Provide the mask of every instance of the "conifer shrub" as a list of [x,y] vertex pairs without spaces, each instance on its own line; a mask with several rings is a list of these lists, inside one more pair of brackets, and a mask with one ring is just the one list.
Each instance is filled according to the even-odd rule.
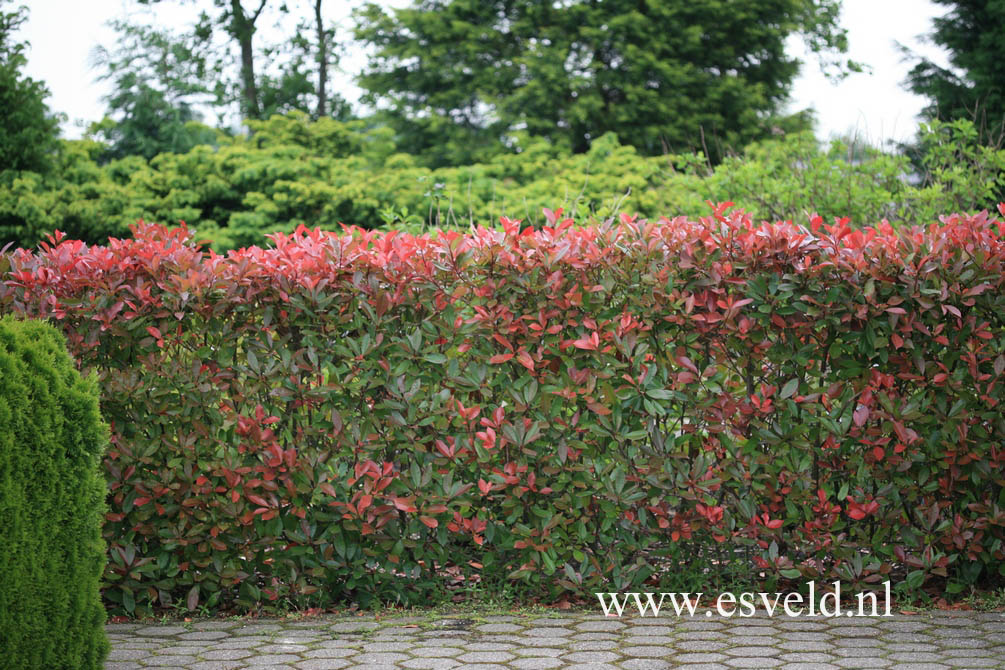
[[4,667],[26,670],[100,670],[109,646],[103,628],[105,613],[99,596],[99,582],[105,563],[105,546],[100,535],[105,507],[105,485],[101,470],[101,457],[107,434],[98,412],[98,392],[94,380],[81,378],[66,350],[66,341],[54,328],[42,322],[24,321],[8,316],[0,318],[0,645]]

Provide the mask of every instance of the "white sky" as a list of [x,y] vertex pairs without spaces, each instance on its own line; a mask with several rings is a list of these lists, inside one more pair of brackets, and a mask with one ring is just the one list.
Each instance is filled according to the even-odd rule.
[[[946,11],[928,0],[844,0],[842,23],[849,32],[849,57],[872,67],[872,74],[853,74],[838,85],[825,80],[812,56],[804,59],[803,73],[794,85],[792,111],[812,106],[817,112],[819,137],[824,138],[854,130],[874,143],[910,138],[917,129],[917,114],[926,102],[900,87],[909,67],[894,46],[895,40],[944,64],[946,58],[936,48],[920,43],[919,37],[931,31],[931,19]],[[207,0],[191,2],[165,2],[155,10],[141,9],[131,0],[23,0],[29,6],[29,19],[20,36],[31,43],[27,75],[45,81],[53,95],[46,101],[53,110],[67,114],[69,121],[63,126],[64,137],[79,137],[88,123],[102,119],[105,110],[101,98],[108,91],[103,82],[94,81],[98,73],[88,67],[90,52],[97,43],[112,48],[116,34],[104,24],[111,19],[131,13],[150,17],[160,25],[182,30],[194,19],[198,9],[212,4]],[[341,61],[345,74],[334,84],[352,102],[359,92],[351,83],[351,75],[363,68],[366,56],[356,50]],[[363,1],[328,0],[329,20],[338,20]],[[308,12],[306,6],[297,0],[288,3],[294,11]],[[352,23],[343,19],[340,36],[345,40]],[[790,41],[792,52],[802,57],[799,41]],[[391,5],[402,6],[408,0],[392,0]],[[271,39],[266,27],[265,39]]]

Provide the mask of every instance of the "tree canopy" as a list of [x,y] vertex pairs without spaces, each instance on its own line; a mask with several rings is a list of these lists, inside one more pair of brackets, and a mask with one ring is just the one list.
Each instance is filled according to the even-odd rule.
[[592,140],[609,131],[647,155],[698,148],[720,157],[725,146],[738,147],[772,132],[800,64],[784,51],[787,37],[802,33],[813,50],[831,59],[847,49],[845,32],[837,24],[839,0],[691,0],[684,2],[609,0],[573,0],[543,3],[536,0],[420,0],[408,8],[388,11],[372,2],[359,13],[356,35],[377,50],[359,81],[399,134],[399,144],[435,165],[484,157],[525,135],[546,138],[575,152],[585,151]]
[[1005,129],[1005,63],[999,53],[1001,36],[1005,30],[1005,4],[999,0],[934,0],[937,4],[949,7],[949,12],[933,21],[935,28],[929,39],[949,52],[949,67],[943,67],[929,59],[919,58],[909,74],[907,84],[912,91],[929,99],[930,103],[924,111],[926,118],[948,120],[964,118],[974,120],[985,135],[1000,137]]
[[16,39],[15,33],[27,19],[27,9],[23,7],[10,7],[10,0],[0,0],[0,109],[4,110],[0,116],[0,170],[45,172],[49,167],[58,136],[58,119],[51,114],[45,102],[49,92],[44,83],[28,78],[22,71],[27,61],[25,54],[28,45]]

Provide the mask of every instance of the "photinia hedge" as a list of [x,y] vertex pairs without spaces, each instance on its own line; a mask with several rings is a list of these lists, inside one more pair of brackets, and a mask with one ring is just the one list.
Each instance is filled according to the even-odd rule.
[[111,494],[104,532],[109,548],[104,594],[113,610],[137,614],[178,602],[189,608],[253,608],[271,602],[425,602],[452,580],[523,584],[543,598],[653,584],[686,586],[738,572],[770,584],[835,578],[862,587],[892,578],[904,588],[930,587],[953,593],[1005,570],[1005,484],[1003,224],[987,214],[947,217],[927,228],[851,230],[846,221],[760,224],[724,203],[707,218],[648,221],[626,216],[582,228],[548,210],[549,226],[533,231],[505,218],[501,228],[416,236],[347,228],[340,234],[304,230],[271,236],[272,248],[248,248],[222,256],[193,245],[187,230],[140,224],[133,238],[95,247],[64,239],[0,256],[0,309],[53,320],[62,327],[80,365],[100,375],[103,414],[113,430],[105,467]]

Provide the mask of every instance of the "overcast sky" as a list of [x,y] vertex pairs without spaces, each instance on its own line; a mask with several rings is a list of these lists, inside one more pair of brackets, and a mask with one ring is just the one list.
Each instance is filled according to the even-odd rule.
[[[875,143],[910,138],[917,129],[917,115],[926,101],[905,91],[901,85],[909,67],[893,44],[899,42],[944,64],[946,56],[918,39],[931,31],[931,19],[947,11],[927,0],[844,0],[842,23],[849,33],[849,57],[872,67],[872,74],[853,74],[838,85],[823,77],[812,56],[804,59],[803,72],[794,87],[791,109],[816,108],[820,138],[855,130]],[[88,67],[90,52],[98,43],[112,48],[116,34],[106,26],[107,21],[138,11],[133,0],[28,0],[30,19],[20,34],[31,44],[27,74],[46,82],[53,95],[47,100],[51,108],[68,116],[63,135],[77,138],[89,122],[99,120],[105,111],[101,98],[108,91],[103,83],[94,81],[98,73]],[[155,10],[140,10],[140,15],[154,18],[157,24],[182,30],[190,23],[198,7],[211,5],[207,0],[197,0],[193,3],[163,3]],[[365,54],[353,52],[341,62],[346,72],[336,84],[351,102],[358,91],[351,83],[351,75],[364,66]],[[345,15],[362,0],[327,2],[330,20],[341,21],[343,38],[351,25]],[[803,56],[798,41],[790,40],[792,53]],[[393,5],[407,4],[407,0],[394,0]],[[298,8],[298,0],[291,1],[291,7]]]

